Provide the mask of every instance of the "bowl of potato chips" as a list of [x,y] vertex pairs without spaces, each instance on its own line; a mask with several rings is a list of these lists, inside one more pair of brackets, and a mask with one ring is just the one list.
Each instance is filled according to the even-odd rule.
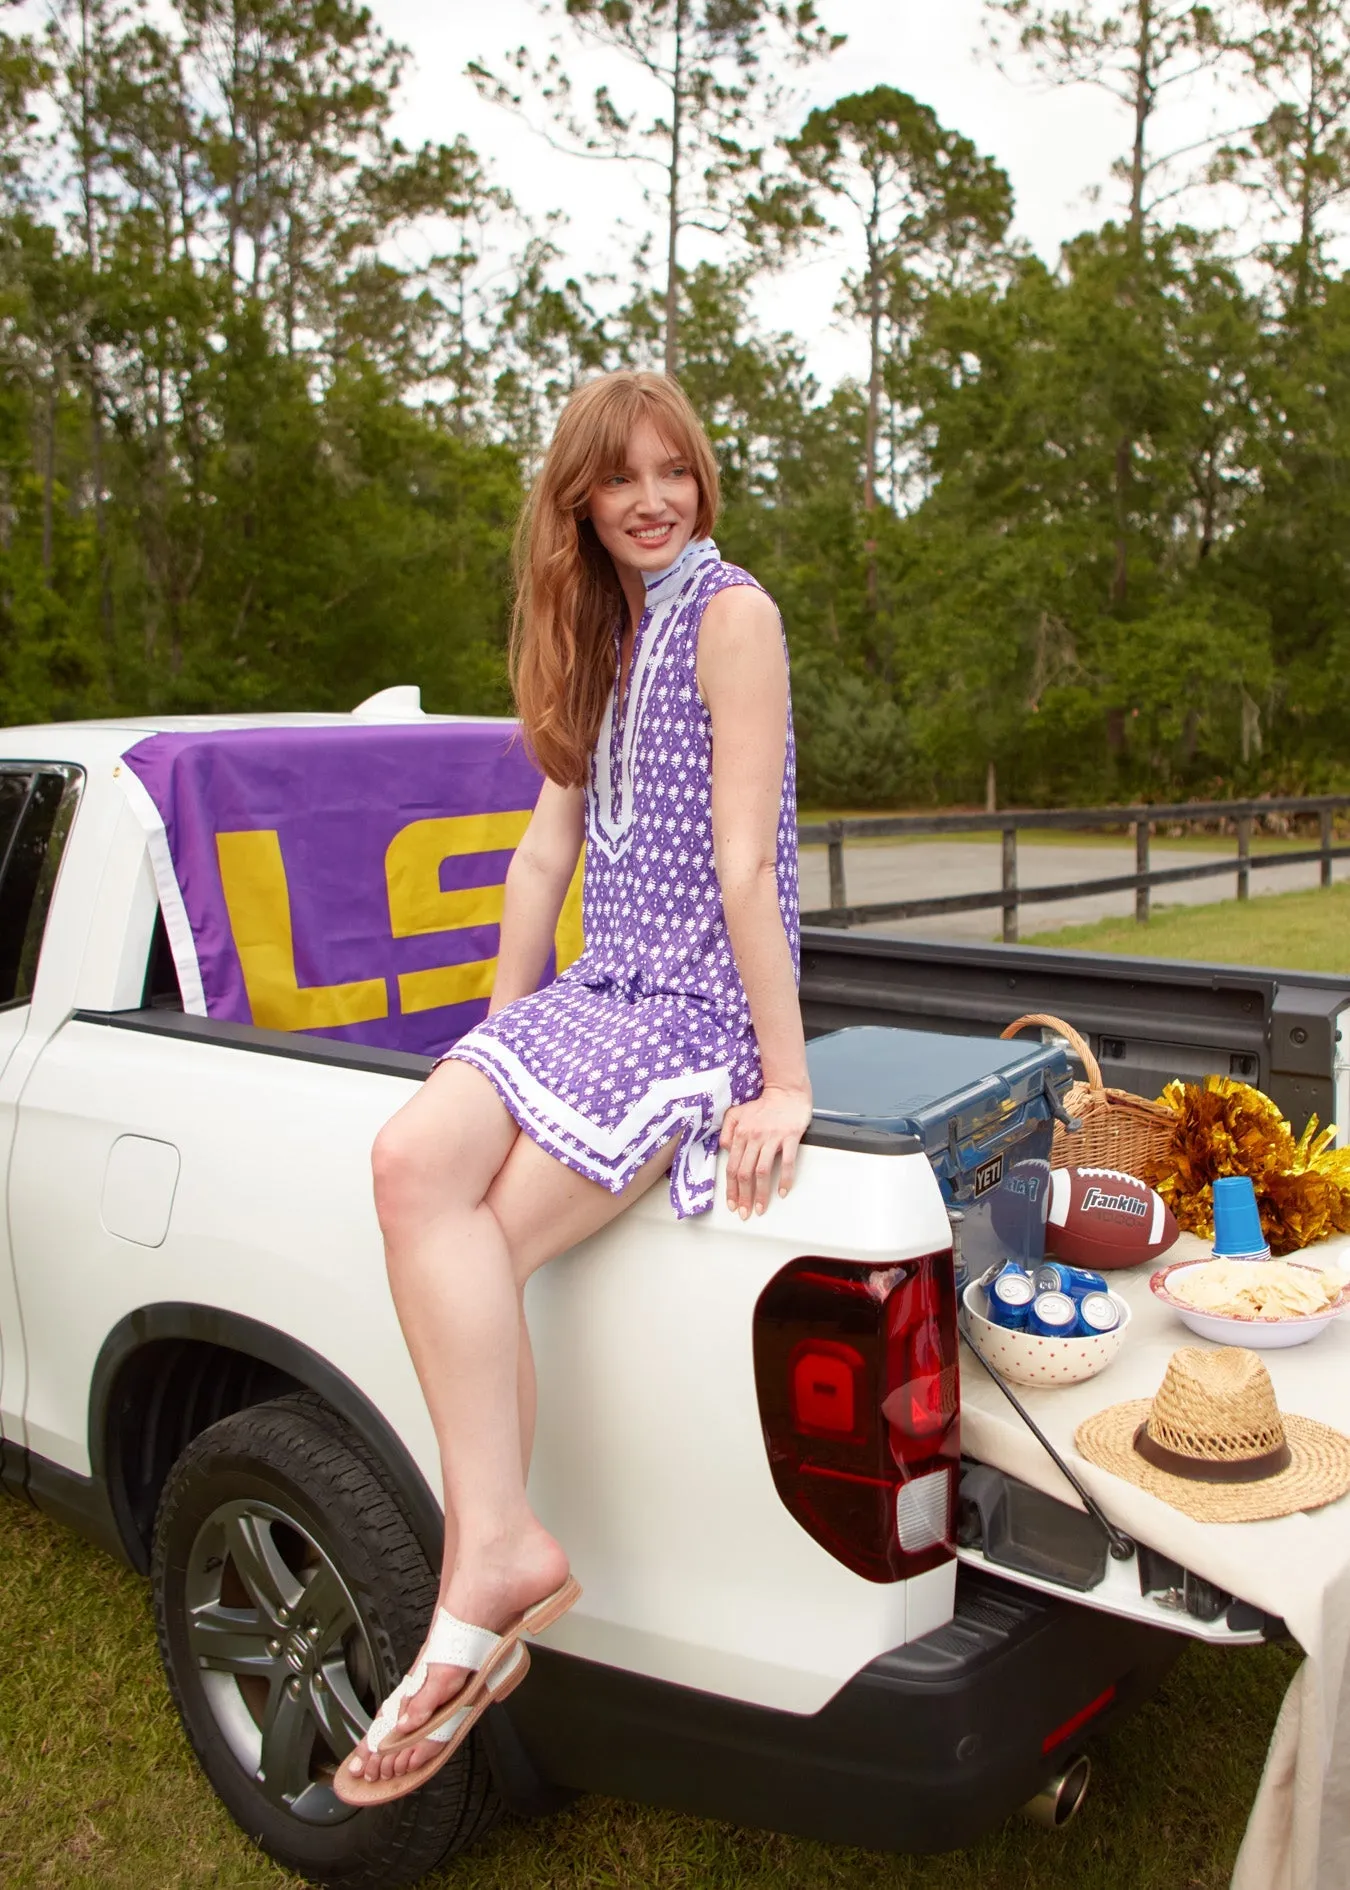
[[1218,1259],[1176,1262],[1151,1275],[1150,1290],[1196,1334],[1216,1342],[1258,1349],[1277,1349],[1307,1343],[1350,1306],[1350,1279],[1338,1270],[1286,1259]]

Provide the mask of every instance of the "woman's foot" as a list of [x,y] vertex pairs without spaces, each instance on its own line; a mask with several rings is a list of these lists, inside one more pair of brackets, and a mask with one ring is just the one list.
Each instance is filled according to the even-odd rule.
[[[438,1603],[461,1620],[496,1632],[529,1607],[555,1591],[568,1577],[567,1557],[556,1540],[536,1523],[528,1535],[499,1545],[477,1556],[470,1567],[462,1561],[442,1588]],[[472,1675],[464,1667],[433,1663],[420,1690],[404,1703],[394,1733],[395,1738],[414,1732],[463,1690]],[[443,1748],[430,1740],[396,1751],[371,1754],[364,1738],[343,1766],[370,1781],[398,1777],[431,1761]]]

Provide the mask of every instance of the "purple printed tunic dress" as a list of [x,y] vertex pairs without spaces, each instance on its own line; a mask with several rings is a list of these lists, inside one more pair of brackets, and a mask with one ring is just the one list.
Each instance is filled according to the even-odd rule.
[[[679,1134],[669,1188],[677,1216],[691,1216],[712,1205],[719,1132],[725,1109],[758,1095],[763,1079],[748,1004],[733,958],[715,869],[711,812],[711,724],[697,691],[695,670],[700,622],[710,600],[725,588],[756,583],[746,572],[722,561],[712,539],[691,542],[673,566],[648,578],[645,609],[636,630],[625,700],[610,694],[585,789],[586,839],[582,956],[542,990],[511,1003],[468,1033],[446,1054],[471,1063],[490,1079],[521,1129],[558,1160],[617,1194],[655,1152]],[[795,968],[799,951],[794,750],[790,716],[777,841],[778,901]]]

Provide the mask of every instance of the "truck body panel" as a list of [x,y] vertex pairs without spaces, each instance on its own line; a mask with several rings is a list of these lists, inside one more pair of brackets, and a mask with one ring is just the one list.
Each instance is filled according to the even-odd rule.
[[[543,1412],[529,1484],[537,1514],[566,1544],[585,1597],[551,1632],[532,1682],[486,1718],[483,1734],[504,1792],[522,1807],[557,1785],[616,1792],[829,1839],[922,1849],[965,1843],[1031,1793],[1097,1729],[1147,1695],[1189,1634],[1227,1643],[1262,1638],[1258,1619],[1191,1621],[1142,1594],[1132,1566],[1112,1564],[1094,1593],[989,1566],[976,1544],[905,1580],[868,1581],[806,1532],[774,1485],[753,1361],[755,1311],[768,1285],[804,1257],[856,1266],[861,1279],[951,1249],[951,1226],[933,1167],[915,1140],[840,1124],[812,1130],[790,1196],[744,1223],[724,1206],[677,1222],[664,1185],[530,1280],[527,1302]],[[119,756],[151,728],[257,727],[269,718],[229,716],[2,732],[0,762],[67,767],[79,805],[63,851],[31,997],[0,1008],[0,1157],[8,1191],[0,1260],[0,1428],[5,1478],[145,1566],[157,1492],[176,1454],[219,1415],[303,1386],[329,1400],[382,1459],[433,1567],[439,1518],[436,1443],[388,1291],[368,1172],[373,1137],[429,1072],[428,1058],[174,1013],[175,992],[153,989],[159,905],[142,827],[119,785]],[[864,1021],[994,1035],[1016,1011],[1051,1009],[1063,960],[1064,1008],[1100,1042],[1108,1082],[1225,1068],[1321,1112],[1350,1083],[1344,1046],[1350,981],[1105,961],[806,933],[801,998],[808,1035]],[[145,1359],[144,1383],[183,1407],[119,1437]],[[130,1495],[117,1480],[134,1457],[140,1484]],[[189,1408],[211,1383],[217,1407]],[[226,1388],[205,1364],[229,1360]]]

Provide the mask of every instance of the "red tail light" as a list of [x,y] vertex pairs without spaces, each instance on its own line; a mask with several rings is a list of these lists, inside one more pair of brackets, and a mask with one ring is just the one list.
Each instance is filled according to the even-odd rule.
[[806,1339],[794,1349],[791,1365],[790,1396],[793,1426],[800,1434],[836,1437],[855,1437],[867,1370],[864,1358],[855,1347],[826,1339]]
[[754,1314],[754,1359],[761,1418],[774,1483],[788,1510],[818,1543],[855,1572],[880,1583],[905,1578],[945,1561],[952,1553],[959,1454],[956,1307],[950,1250],[882,1269],[809,1257],[790,1263],[763,1289]]

